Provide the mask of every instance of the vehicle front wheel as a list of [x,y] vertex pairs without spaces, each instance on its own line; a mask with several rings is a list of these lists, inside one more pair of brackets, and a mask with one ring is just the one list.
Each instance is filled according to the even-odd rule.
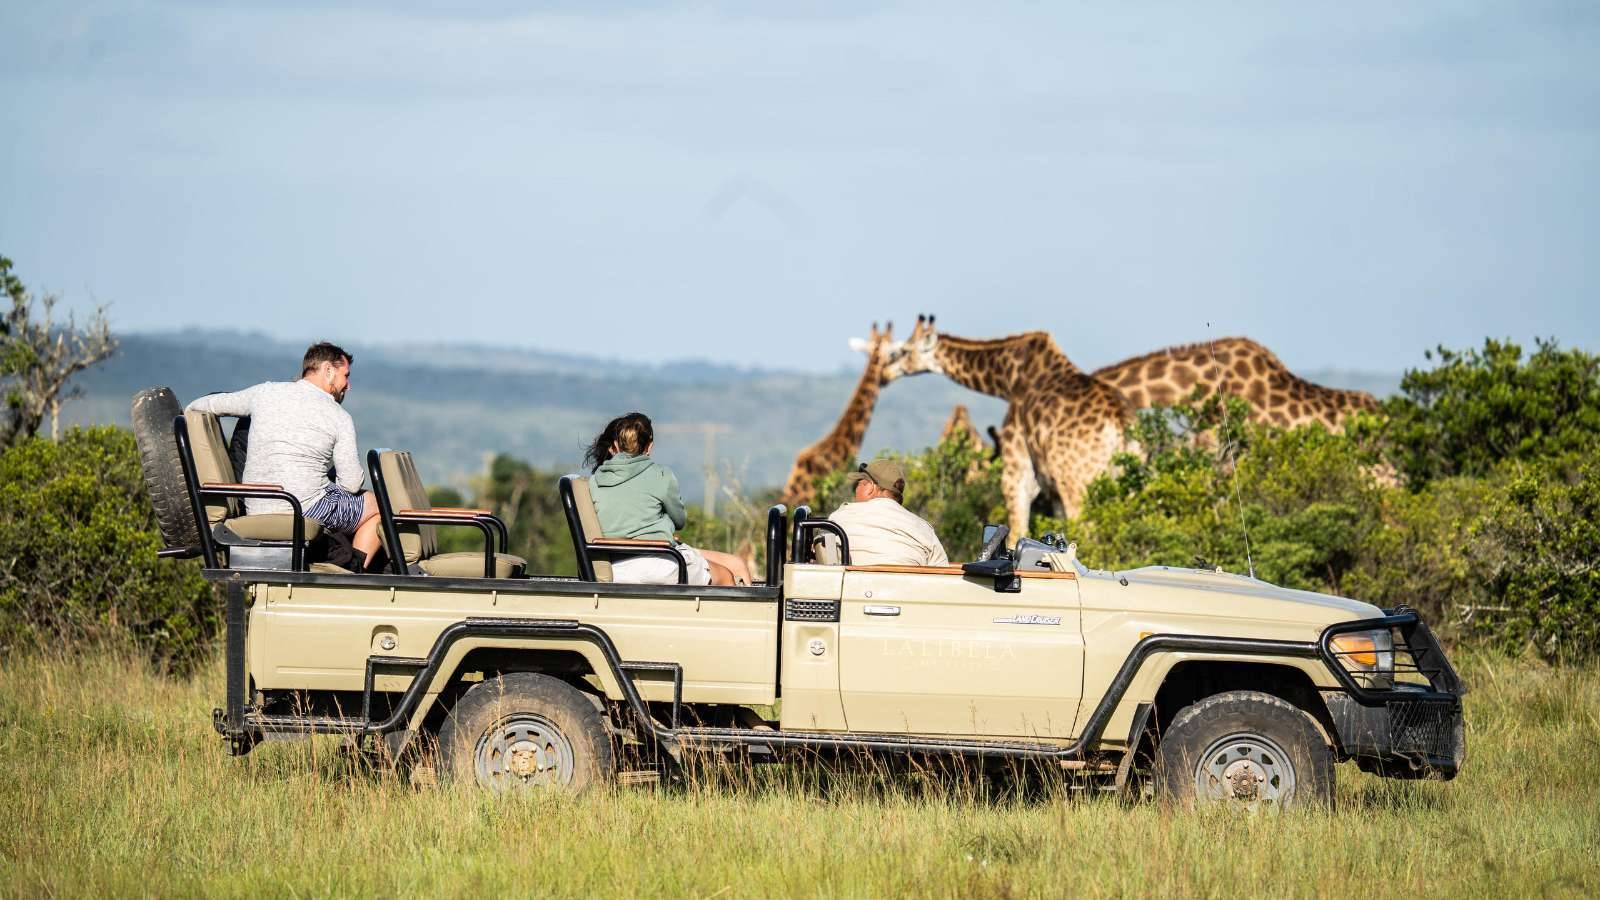
[[615,768],[613,746],[597,707],[577,689],[558,679],[534,673],[510,673],[484,680],[461,696],[445,721],[439,736],[439,772],[446,780],[475,780],[478,785],[496,792],[551,788],[579,793],[609,778]]
[[1165,803],[1186,807],[1219,803],[1251,808],[1279,808],[1333,805],[1334,754],[1309,714],[1276,696],[1254,691],[1232,691],[1206,697],[1182,709],[1168,727],[1157,749],[1154,776],[1158,797]]

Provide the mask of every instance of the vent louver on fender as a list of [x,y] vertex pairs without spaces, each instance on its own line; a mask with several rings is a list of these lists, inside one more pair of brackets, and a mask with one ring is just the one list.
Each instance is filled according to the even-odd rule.
[[793,621],[838,622],[840,614],[840,605],[837,601],[821,600],[787,599],[785,609],[785,620]]

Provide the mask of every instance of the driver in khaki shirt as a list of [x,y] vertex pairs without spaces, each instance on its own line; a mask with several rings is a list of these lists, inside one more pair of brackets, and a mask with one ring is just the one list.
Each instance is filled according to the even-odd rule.
[[933,528],[924,520],[902,506],[906,475],[900,464],[892,459],[878,459],[861,465],[847,479],[853,485],[855,501],[844,504],[828,518],[843,528],[848,538],[852,565],[943,566],[949,564],[946,552]]

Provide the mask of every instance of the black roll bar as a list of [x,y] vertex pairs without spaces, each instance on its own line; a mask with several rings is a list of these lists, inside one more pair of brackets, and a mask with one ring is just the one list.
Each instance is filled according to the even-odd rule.
[[808,563],[814,561],[815,555],[806,536],[821,531],[832,534],[839,540],[840,564],[850,565],[850,551],[848,537],[840,525],[827,519],[815,519],[809,518],[811,510],[807,505],[799,505],[795,511],[792,542],[790,550],[792,563]]

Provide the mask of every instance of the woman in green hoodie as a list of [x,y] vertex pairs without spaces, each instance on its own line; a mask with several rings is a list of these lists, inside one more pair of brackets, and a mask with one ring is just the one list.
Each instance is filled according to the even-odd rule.
[[[689,584],[748,585],[752,578],[746,561],[732,554],[696,549],[677,541],[675,532],[686,524],[686,512],[674,472],[649,458],[653,445],[653,425],[648,417],[636,411],[612,420],[590,446],[584,462],[591,466],[590,490],[604,537],[671,541],[685,558]],[[660,556],[637,556],[613,562],[613,579],[618,582],[645,583],[677,583],[677,569],[674,561]]]

